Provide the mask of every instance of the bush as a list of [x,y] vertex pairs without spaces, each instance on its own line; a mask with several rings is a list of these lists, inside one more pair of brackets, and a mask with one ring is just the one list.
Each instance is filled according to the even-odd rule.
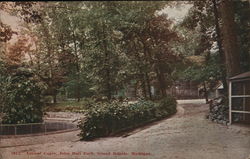
[[170,96],[168,96],[166,97],[159,102],[159,105],[160,109],[165,110],[165,111],[171,113],[169,114],[173,114],[176,113],[177,109],[176,111],[176,106],[177,104],[176,99]]
[[145,101],[141,100],[136,103],[132,104],[127,104],[116,101],[114,101],[111,103],[97,103],[91,106],[86,112],[86,118],[82,119],[78,124],[78,126],[81,130],[80,136],[82,140],[90,140],[99,137],[103,137],[118,132],[118,131],[136,127],[154,120],[161,119],[168,116],[173,115],[176,111],[176,100],[171,97],[167,97],[156,103],[149,101]]
[[5,89],[7,90],[4,90],[8,93],[4,95],[5,97],[3,108],[4,117],[2,122],[6,124],[32,123],[41,122],[42,120],[42,114],[43,116],[42,107],[41,96],[42,88],[38,81],[33,78],[33,74],[27,71],[19,70],[10,76],[9,77],[9,83],[10,83]]

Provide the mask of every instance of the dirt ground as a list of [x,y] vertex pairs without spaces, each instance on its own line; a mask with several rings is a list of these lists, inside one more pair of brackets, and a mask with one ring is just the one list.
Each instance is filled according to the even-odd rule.
[[180,101],[177,114],[168,119],[165,119],[135,130],[124,135],[117,137],[101,138],[91,142],[80,141],[77,135],[79,131],[65,133],[53,135],[40,136],[20,138],[1,139],[0,144],[0,158],[7,159],[250,159],[250,126],[240,126],[238,125],[226,126],[210,122],[205,117],[208,110],[208,105],[202,103],[204,101]]

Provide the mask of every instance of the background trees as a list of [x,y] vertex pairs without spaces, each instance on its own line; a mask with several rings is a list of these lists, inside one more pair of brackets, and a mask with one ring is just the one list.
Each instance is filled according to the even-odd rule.
[[[224,92],[227,93],[227,78],[245,71],[248,71],[249,69],[244,61],[249,61],[248,55],[250,54],[245,49],[244,53],[240,50],[247,47],[247,42],[242,40],[249,33],[246,29],[243,34],[242,30],[247,25],[239,25],[241,20],[239,19],[245,19],[246,23],[249,14],[245,14],[249,12],[249,2],[233,1],[222,1],[212,0],[214,1],[194,2],[193,8],[191,8],[189,14],[180,25],[180,29],[184,31],[183,27],[195,30],[195,31],[189,30],[192,32],[199,32],[200,45],[197,46],[193,45],[195,50],[198,50],[192,54],[195,55],[201,55],[205,57],[204,65],[211,68],[217,65],[220,66],[216,69],[220,69],[220,76],[216,73],[207,73],[210,74],[209,79],[216,79],[215,81],[222,80],[224,87]],[[246,56],[245,60],[239,59]],[[204,81],[209,81],[208,78]],[[215,61],[212,63],[208,61]],[[200,71],[203,72],[201,67]],[[244,17],[242,14],[244,13]]]
[[[165,96],[167,85],[164,83],[171,80],[170,74],[173,69],[166,65],[173,63],[176,58],[169,48],[168,43],[173,40],[177,40],[177,34],[170,29],[171,21],[165,16],[156,16],[155,12],[163,8],[166,3],[158,2],[156,3],[148,2],[76,2],[72,3],[60,2],[46,4],[42,10],[44,16],[40,24],[35,26],[34,34],[40,41],[36,43],[38,54],[34,56],[39,58],[39,67],[36,67],[40,77],[45,80],[51,93],[54,97],[54,102],[56,102],[56,96],[59,90],[64,90],[78,99],[94,92],[98,95],[104,95],[109,99],[123,89],[133,81],[137,81],[136,87],[142,90],[142,95],[146,98],[152,98],[150,87],[152,80],[156,80],[160,83],[161,95]],[[168,70],[163,68],[168,67]]]
[[237,38],[239,43],[239,47],[238,52],[240,52],[240,62],[241,68],[243,72],[248,71],[249,71],[250,66],[249,65],[250,53],[249,55],[250,41],[249,42],[250,35],[249,37],[250,32],[249,29],[248,24],[250,20],[250,13],[249,2],[245,1],[241,1],[243,2],[233,2],[233,7],[235,15],[236,28]]
[[[135,79],[136,79],[141,89],[143,97],[152,99],[151,85],[152,87],[152,81],[157,81],[159,84],[158,89],[161,90],[161,96],[166,96],[166,89],[168,85],[170,85],[172,77],[171,76],[172,71],[175,70],[175,65],[173,65],[173,61],[177,59],[177,55],[174,54],[171,49],[170,42],[178,39],[176,32],[171,29],[172,22],[168,19],[166,15],[157,15],[156,17],[155,11],[159,10],[165,6],[164,3],[140,2],[133,2],[138,4],[134,8],[133,3],[127,3],[126,10],[120,11],[123,13],[127,13],[129,9],[129,15],[125,14],[121,15],[122,20],[123,22],[120,29],[124,35],[122,39],[123,41],[123,47],[124,51],[129,58],[129,60],[134,68],[132,72],[130,70],[130,76]],[[172,67],[170,70],[169,67],[172,63]]]
[[[17,40],[17,42],[10,46],[8,50],[6,47],[7,45],[6,43],[11,39],[13,34],[19,34],[12,30],[10,26],[3,24],[0,20],[0,31],[1,29],[0,38],[0,91],[0,118],[1,122],[14,124],[18,123],[35,122],[42,122],[42,107],[41,94],[43,87],[32,73],[31,69],[28,69],[25,64],[25,55],[29,55],[31,46],[27,42],[25,37],[22,37]],[[35,3],[31,2],[26,2],[22,3],[16,2],[4,2],[0,4],[0,9],[9,12],[19,14],[27,22],[37,22],[36,20],[40,18],[37,13],[32,11],[34,11],[32,7]]]

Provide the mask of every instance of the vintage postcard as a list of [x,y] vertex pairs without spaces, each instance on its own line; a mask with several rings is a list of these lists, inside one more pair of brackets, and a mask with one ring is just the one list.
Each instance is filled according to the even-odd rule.
[[250,159],[250,0],[201,0],[199,1],[8,1],[0,2],[0,159]]

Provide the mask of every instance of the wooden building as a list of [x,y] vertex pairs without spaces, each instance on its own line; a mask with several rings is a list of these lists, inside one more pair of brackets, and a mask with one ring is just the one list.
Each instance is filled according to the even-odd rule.
[[250,124],[250,71],[249,71],[230,78],[229,81],[229,120],[230,124],[233,123],[246,123]]

